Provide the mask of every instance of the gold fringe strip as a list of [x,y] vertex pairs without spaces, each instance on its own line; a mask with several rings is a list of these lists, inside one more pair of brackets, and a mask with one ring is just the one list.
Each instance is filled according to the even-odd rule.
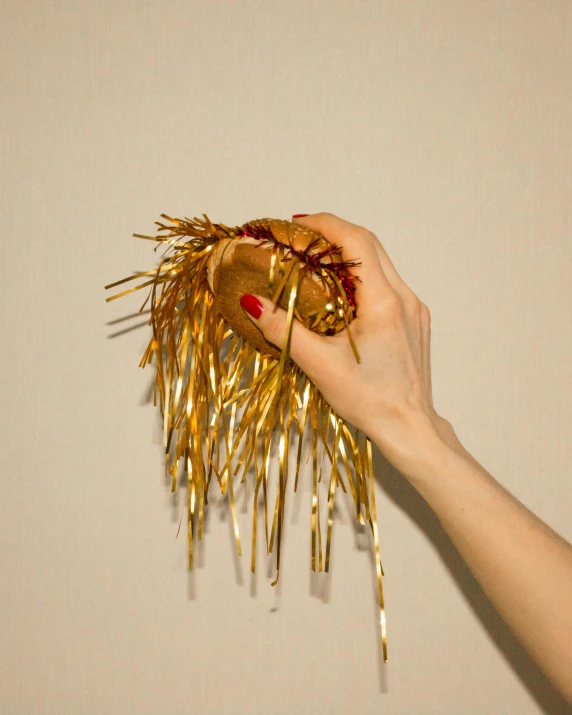
[[[179,461],[183,461],[187,483],[187,519],[189,567],[193,567],[195,539],[201,541],[210,484],[213,473],[224,496],[228,494],[237,552],[242,553],[234,484],[237,478],[247,491],[249,470],[253,471],[251,569],[255,573],[260,507],[263,512],[266,552],[276,554],[276,585],[280,573],[290,450],[295,449],[294,491],[298,490],[303,448],[306,435],[312,476],[311,527],[311,570],[329,572],[336,496],[338,484],[352,500],[358,522],[370,526],[374,541],[383,657],[387,660],[386,627],[371,441],[345,423],[325,401],[317,389],[288,357],[300,283],[305,269],[298,257],[280,247],[272,253],[269,280],[276,301],[285,290],[288,297],[285,341],[279,359],[261,354],[231,330],[218,310],[206,279],[206,264],[212,249],[219,239],[240,236],[240,230],[211,222],[206,215],[201,219],[175,219],[162,215],[169,224],[157,222],[162,236],[135,235],[155,242],[166,249],[158,269],[138,273],[106,286],[110,289],[136,279],[143,282],[106,300],[112,300],[150,286],[152,336],[139,366],[156,363],[154,402],[159,405],[163,421],[166,474],[175,492]],[[333,275],[336,301],[331,312],[317,317],[331,327],[341,318],[358,362],[360,358],[349,328],[355,309],[349,305],[342,283]],[[322,538],[320,496],[325,461],[330,464],[327,492],[327,516],[325,550]],[[269,471],[272,449],[278,446],[278,478],[274,504],[269,504]]]

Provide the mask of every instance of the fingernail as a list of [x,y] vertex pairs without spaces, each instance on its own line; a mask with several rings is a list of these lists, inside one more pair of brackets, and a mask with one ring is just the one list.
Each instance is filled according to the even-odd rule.
[[292,218],[300,218],[308,216],[310,214],[302,213],[300,214],[294,214],[293,213]]
[[256,319],[258,319],[262,313],[263,309],[263,305],[254,295],[248,294],[244,294],[240,299],[240,304],[243,309],[253,317]]

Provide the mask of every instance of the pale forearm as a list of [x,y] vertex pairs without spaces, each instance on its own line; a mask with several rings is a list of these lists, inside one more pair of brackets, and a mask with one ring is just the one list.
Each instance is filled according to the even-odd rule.
[[422,436],[415,446],[415,457],[405,470],[407,477],[431,507],[491,601],[531,655],[566,697],[572,701],[572,547],[512,496],[469,455],[447,428],[446,424],[431,434],[424,427],[417,432]]
[[[494,605],[547,675],[572,701],[572,548],[499,485],[461,445],[449,423],[434,412],[432,394],[430,356],[431,317],[429,310],[403,281],[377,237],[366,229],[327,213],[295,218],[295,222],[322,235],[332,243],[343,247],[345,257],[360,257],[353,267],[357,313],[351,324],[352,342],[342,333],[318,336],[298,321],[293,321],[290,354],[336,412],[373,440],[386,458],[413,484],[430,505]],[[259,307],[251,317],[271,343],[281,347],[286,337],[287,314],[261,295],[256,297]]]

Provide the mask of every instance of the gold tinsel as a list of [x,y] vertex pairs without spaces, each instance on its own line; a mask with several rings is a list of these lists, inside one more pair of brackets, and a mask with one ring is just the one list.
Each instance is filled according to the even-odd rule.
[[[234,228],[212,223],[205,214],[204,219],[173,219],[163,214],[156,237],[134,234],[138,238],[154,241],[166,249],[157,269],[137,273],[105,287],[109,289],[136,279],[140,283],[107,299],[112,300],[149,286],[151,291],[141,310],[150,302],[153,335],[139,365],[143,367],[155,362],[154,404],[160,407],[163,423],[166,474],[175,492],[180,464],[182,460],[188,488],[188,524],[189,568],[193,566],[194,543],[202,538],[205,510],[213,474],[221,491],[229,499],[237,551],[242,554],[234,484],[246,484],[248,470],[253,467],[251,570],[255,572],[259,514],[262,509],[267,553],[276,553],[276,584],[279,578],[286,492],[290,476],[288,456],[293,445],[297,453],[293,479],[296,492],[305,441],[312,461],[311,570],[329,572],[335,494],[339,485],[345,493],[350,492],[358,522],[371,528],[375,551],[383,658],[387,660],[385,616],[370,439],[348,424],[327,404],[320,392],[288,356],[293,317],[302,318],[295,307],[303,274],[311,270],[322,282],[329,304],[318,314],[304,317],[305,325],[327,335],[346,329],[357,360],[359,356],[349,328],[355,313],[355,303],[349,293],[352,283],[348,267],[355,264],[341,262],[341,251],[334,246],[324,261],[318,264],[310,259],[312,246],[305,252],[295,251],[291,241],[275,243],[272,226],[296,230],[296,225],[265,218]],[[255,237],[274,248],[270,266],[269,283],[272,298],[287,310],[287,336],[279,359],[253,347],[228,325],[207,282],[207,261],[220,239]],[[326,538],[322,538],[320,491],[325,456],[331,465],[328,488]],[[278,443],[279,472],[275,503],[269,503],[269,471],[271,448]]]

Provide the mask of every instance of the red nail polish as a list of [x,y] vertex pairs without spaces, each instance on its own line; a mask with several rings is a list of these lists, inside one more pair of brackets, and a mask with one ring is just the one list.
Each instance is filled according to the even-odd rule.
[[244,294],[240,299],[240,304],[243,309],[253,317],[256,319],[258,319],[262,313],[263,309],[262,303],[254,296],[250,294]]
[[302,213],[300,214],[294,214],[293,213],[292,218],[300,218],[308,216],[309,214]]

